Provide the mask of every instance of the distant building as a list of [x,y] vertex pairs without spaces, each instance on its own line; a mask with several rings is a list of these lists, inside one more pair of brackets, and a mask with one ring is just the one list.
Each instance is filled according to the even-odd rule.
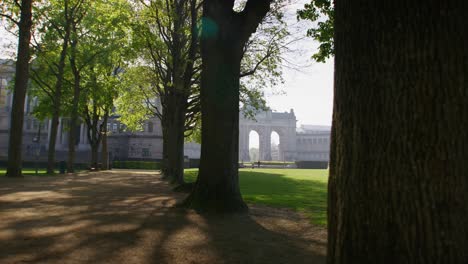
[[[293,110],[283,113],[268,111],[258,113],[254,119],[245,118],[242,113],[240,117],[239,152],[239,160],[249,161],[249,133],[253,130],[259,134],[260,143],[259,150],[259,159],[264,160],[272,160],[272,156],[281,161],[329,161],[330,127],[305,125],[296,128],[296,118]],[[162,160],[162,132],[160,119],[154,117],[144,122],[143,131],[135,132],[126,131],[125,126],[118,121],[118,116],[111,116],[106,124],[109,133],[108,140],[108,152],[111,160]],[[37,99],[26,96],[23,138],[23,160],[32,162],[38,155],[41,161],[46,161],[50,127],[50,120],[41,123],[32,116],[32,110],[38,104]],[[13,78],[15,69],[12,61],[0,60],[0,159],[4,161],[7,157],[12,96],[7,88]],[[90,148],[87,137],[87,129],[85,124],[81,124],[77,129],[76,152],[76,163],[88,163],[90,159]],[[59,124],[59,131],[56,144],[56,161],[67,160],[68,136],[67,118],[61,118]],[[184,155],[191,159],[200,159],[200,145],[195,143],[186,143],[184,147]],[[271,150],[271,134],[274,130],[279,136],[279,142],[278,149]],[[38,143],[36,139],[40,139]]]
[[[289,112],[279,112],[267,111],[256,114],[254,118],[250,119],[240,115],[239,152],[239,160],[243,161],[247,161],[251,160],[249,154],[250,132],[253,131],[257,132],[259,136],[259,152],[260,160],[272,160],[274,156],[279,161],[329,161],[331,127],[327,126],[303,125],[299,128],[296,127],[297,120],[292,108]],[[279,136],[279,142],[278,149],[271,150],[271,133],[276,132]]]

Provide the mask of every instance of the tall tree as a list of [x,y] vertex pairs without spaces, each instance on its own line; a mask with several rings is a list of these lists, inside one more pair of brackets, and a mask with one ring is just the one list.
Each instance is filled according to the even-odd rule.
[[[15,5],[20,8],[20,18],[18,22],[12,16],[2,12],[2,17],[7,17],[18,26],[19,31],[15,78],[10,126],[9,140],[7,173],[5,174],[9,177],[22,177],[22,155],[21,151],[23,130],[24,112],[25,97],[29,79],[30,42],[31,40],[32,18],[32,0],[22,0],[20,4],[19,1],[14,1]],[[3,7],[4,3],[2,5],[2,11]]]
[[[142,48],[141,56],[150,67],[149,76],[153,77],[149,92],[146,101],[154,113],[161,121],[163,136],[163,175],[172,182],[179,184],[184,184],[184,150],[185,132],[190,129],[198,115],[199,109],[197,80],[200,62],[198,48],[198,38],[197,27],[200,4],[195,0],[184,0],[180,1],[170,0],[154,0],[152,1],[142,1],[138,26],[134,30],[137,42],[139,41]],[[154,104],[155,97],[159,100],[159,104]]]
[[247,1],[243,10],[239,11],[233,11],[235,0],[204,0],[203,8],[201,48],[202,62],[201,87],[202,139],[200,171],[194,190],[185,201],[185,205],[200,210],[223,212],[246,211],[247,207],[242,199],[239,188],[238,177],[239,104],[240,88],[240,76],[241,62],[245,45],[257,28],[270,9],[271,0],[251,0]]
[[[88,134],[92,152],[92,164],[97,169],[98,149],[102,141],[104,151],[107,147],[107,141],[105,136],[107,119],[111,113],[113,101],[115,96],[116,76],[124,61],[130,61],[128,42],[128,33],[131,10],[128,2],[124,0],[115,0],[111,2],[102,1],[85,2],[80,13],[75,14],[76,20],[72,20],[72,33],[70,39],[70,49],[69,58],[72,75],[72,95],[69,101],[70,111],[68,155],[67,172],[74,172],[75,152],[77,134],[80,118],[88,125]],[[107,151],[103,152],[103,158],[107,161]]]
[[339,0],[335,6],[335,89],[328,205],[329,236],[328,241],[328,263],[468,263],[468,258],[468,161],[468,141],[465,134],[468,129],[468,25],[466,1],[363,1]]
[[50,134],[49,139],[47,173],[53,175],[55,167],[55,148],[61,111],[62,99],[62,93],[66,59],[70,36],[71,28],[72,15],[70,14],[69,1],[65,0],[63,3],[63,9],[61,13],[64,19],[59,19],[60,23],[55,23],[58,21],[49,20],[51,27],[55,33],[60,36],[59,38],[62,42],[58,63],[52,65],[56,68],[54,71],[56,78],[53,93],[53,101],[54,107],[51,122],[51,127],[49,131]]
[[31,67],[33,84],[31,91],[34,95],[41,99],[39,107],[35,111],[36,116],[50,118],[51,123],[49,133],[47,164],[47,172],[53,175],[55,167],[56,141],[59,134],[59,124],[60,118],[64,116],[68,95],[66,90],[69,86],[66,79],[67,70],[67,58],[69,51],[72,28],[73,24],[77,23],[82,17],[83,5],[84,0],[65,0],[55,1],[56,0],[39,5],[37,12],[40,21],[38,30],[38,36],[34,39],[39,41],[35,46],[34,52],[35,60],[32,69]]

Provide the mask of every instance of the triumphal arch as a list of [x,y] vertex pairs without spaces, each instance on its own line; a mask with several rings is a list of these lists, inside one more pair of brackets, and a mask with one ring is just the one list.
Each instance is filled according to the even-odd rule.
[[279,160],[290,161],[295,160],[296,152],[296,124],[297,120],[293,110],[291,108],[290,112],[274,112],[270,110],[258,113],[253,117],[245,117],[243,113],[240,114],[239,139],[239,161],[250,161],[249,148],[249,136],[251,131],[257,132],[259,136],[259,159],[265,161],[272,160],[271,139],[272,132],[276,132],[279,136]]

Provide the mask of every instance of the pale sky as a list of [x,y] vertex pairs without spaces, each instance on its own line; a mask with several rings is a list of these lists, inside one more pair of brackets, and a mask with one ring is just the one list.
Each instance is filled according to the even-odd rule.
[[[285,94],[278,95],[267,90],[265,91],[268,105],[275,111],[289,111],[293,107],[298,121],[297,125],[305,124],[320,125],[331,125],[333,93],[333,58],[325,63],[317,63],[312,60],[311,56],[316,50],[318,44],[309,38],[305,38],[288,47],[295,51],[285,55],[288,61],[295,65],[296,69],[284,68],[283,72],[284,74],[285,83],[279,87]],[[298,38],[302,38],[311,24],[306,22],[297,22],[295,13],[297,9],[302,7],[309,0],[292,0],[293,2],[288,6],[286,15],[290,30],[294,37]],[[3,47],[9,42],[17,40],[13,37],[1,27],[0,30],[0,59],[9,56]]]
[[[309,38],[306,38],[294,44],[296,45],[291,48],[298,51],[288,55],[288,60],[298,65],[307,65],[299,70],[284,68],[284,76],[285,82],[282,89],[285,93],[284,95],[267,95],[267,101],[272,109],[278,111],[288,111],[293,107],[298,121],[298,127],[302,124],[321,125],[331,125],[333,96],[333,59],[329,59],[326,63],[319,63],[315,62],[311,59],[311,55],[315,53],[318,45],[315,41]],[[309,0],[297,0],[288,6],[286,16],[292,34],[296,37],[303,37],[308,29],[312,24],[304,21],[298,23],[296,19],[296,10],[303,7],[303,4],[309,2]]]

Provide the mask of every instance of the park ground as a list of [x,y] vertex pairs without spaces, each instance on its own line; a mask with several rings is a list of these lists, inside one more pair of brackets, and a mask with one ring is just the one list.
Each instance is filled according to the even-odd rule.
[[[250,208],[250,214],[225,216],[203,215],[174,206],[187,195],[173,192],[172,187],[160,179],[160,175],[154,172],[117,170],[106,172],[82,173],[65,176],[26,177],[21,179],[0,178],[0,263],[221,263],[325,263],[326,230],[324,224],[326,172],[322,171],[278,170],[259,170],[243,169],[240,176],[241,191]],[[186,177],[189,181],[195,179],[197,171],[189,170]]]

